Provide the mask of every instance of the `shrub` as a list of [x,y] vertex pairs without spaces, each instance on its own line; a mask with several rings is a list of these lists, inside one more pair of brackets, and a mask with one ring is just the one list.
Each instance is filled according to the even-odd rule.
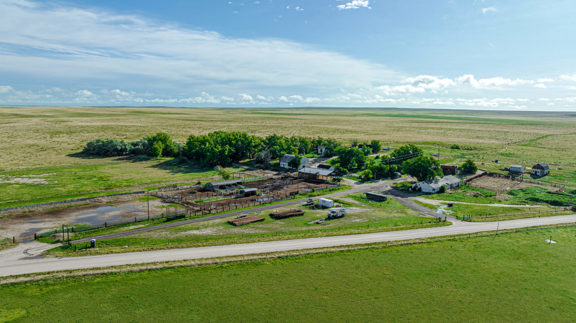
[[461,168],[462,172],[469,174],[474,174],[477,172],[478,168],[475,164],[471,159],[467,159],[462,165]]

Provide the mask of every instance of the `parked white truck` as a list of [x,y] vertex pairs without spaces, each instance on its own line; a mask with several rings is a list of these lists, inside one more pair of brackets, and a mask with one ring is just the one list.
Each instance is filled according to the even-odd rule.
[[344,208],[331,208],[330,210],[327,218],[328,220],[341,218],[345,216],[346,214],[346,209]]

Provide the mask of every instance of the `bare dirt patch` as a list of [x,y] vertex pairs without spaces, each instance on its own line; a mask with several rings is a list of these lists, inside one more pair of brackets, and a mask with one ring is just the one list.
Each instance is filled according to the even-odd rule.
[[[147,202],[137,201],[125,201],[114,203],[98,203],[79,207],[24,213],[7,217],[0,218],[0,236],[13,237],[22,240],[30,239],[36,233],[40,233],[52,230],[59,227],[63,224],[72,225],[77,225],[84,224],[92,226],[101,226],[106,222],[109,224],[117,222],[126,222],[135,218],[142,219],[148,216],[147,207]],[[156,216],[162,213],[164,210],[155,207],[163,203],[158,200],[150,201],[150,216]]]
[[520,189],[532,187],[539,186],[539,185],[532,183],[519,180],[512,180],[507,178],[487,176],[482,176],[468,182],[468,186],[489,190],[495,192],[501,196],[499,197],[506,197],[504,193],[512,189]]

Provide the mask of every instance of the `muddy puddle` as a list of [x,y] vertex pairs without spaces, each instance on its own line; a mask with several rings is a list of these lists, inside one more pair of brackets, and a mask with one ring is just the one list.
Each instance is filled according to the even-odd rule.
[[[16,237],[16,239],[24,239],[32,237],[36,234],[52,230],[63,225],[78,225],[101,226],[105,224],[124,223],[136,219],[141,220],[148,217],[148,206],[147,202],[135,201],[126,201],[113,204],[84,206],[79,208],[74,208],[27,214],[16,215],[0,219],[0,238]],[[158,216],[165,210],[160,207],[164,204],[158,200],[150,202],[150,216]]]

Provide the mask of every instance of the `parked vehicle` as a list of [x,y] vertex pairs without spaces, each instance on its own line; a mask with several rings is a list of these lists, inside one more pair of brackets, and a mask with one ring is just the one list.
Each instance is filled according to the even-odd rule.
[[330,210],[327,219],[329,220],[341,218],[345,216],[346,214],[346,209],[344,208],[333,208],[331,209]]

